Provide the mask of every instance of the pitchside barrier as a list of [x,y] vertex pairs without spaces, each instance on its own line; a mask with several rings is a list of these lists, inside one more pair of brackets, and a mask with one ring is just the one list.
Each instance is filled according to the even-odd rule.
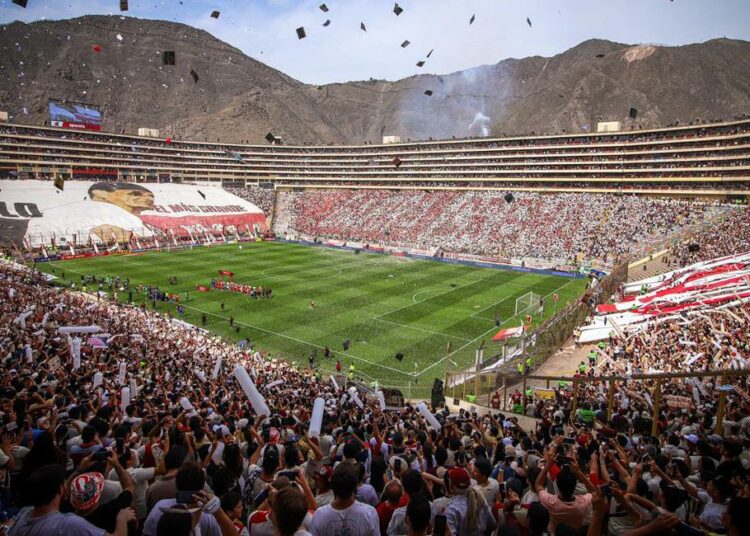
[[530,373],[539,369],[547,359],[557,352],[591,313],[592,309],[598,304],[606,302],[609,298],[627,278],[628,268],[628,258],[618,265],[592,289],[588,290],[581,299],[571,303],[533,330],[520,337],[505,341],[498,347],[491,343],[484,351],[485,355],[491,353],[491,357],[485,360],[480,366],[458,371],[446,371],[446,398],[450,389],[453,399],[458,398],[474,403],[501,387],[504,381],[509,385],[520,383],[523,375],[518,373],[518,365],[522,364],[524,373]]
[[[556,400],[556,391],[564,390],[566,399],[571,399],[571,415],[574,419],[577,409],[585,402],[596,404],[606,401],[608,421],[615,410],[615,394],[623,382],[636,381],[640,383],[638,390],[628,389],[628,397],[648,399],[652,412],[652,435],[656,435],[660,412],[662,408],[695,410],[696,403],[706,397],[700,394],[675,395],[667,394],[663,388],[669,386],[670,381],[691,381],[695,379],[720,379],[720,384],[715,387],[718,392],[718,406],[716,410],[716,432],[721,435],[723,431],[727,393],[734,391],[744,397],[749,397],[743,390],[736,387],[741,379],[746,379],[750,374],[750,369],[733,369],[717,371],[702,371],[675,373],[636,374],[627,376],[564,377],[560,376],[527,375],[520,377],[499,372],[481,374],[481,383],[492,388],[478,399],[472,397],[468,401],[474,404],[506,412],[513,410],[509,400],[513,390],[518,389],[523,395],[529,387],[533,392],[533,400]],[[458,387],[454,386],[445,393],[446,398],[461,399],[461,387],[465,387],[465,383]],[[528,401],[524,394],[522,405],[523,409]]]

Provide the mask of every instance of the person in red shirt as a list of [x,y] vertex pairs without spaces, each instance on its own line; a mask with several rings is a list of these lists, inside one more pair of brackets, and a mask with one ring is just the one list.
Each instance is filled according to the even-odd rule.
[[395,510],[401,506],[401,499],[403,495],[403,489],[401,483],[397,480],[393,480],[387,484],[383,492],[382,501],[376,508],[379,520],[381,534],[386,534],[388,526]]

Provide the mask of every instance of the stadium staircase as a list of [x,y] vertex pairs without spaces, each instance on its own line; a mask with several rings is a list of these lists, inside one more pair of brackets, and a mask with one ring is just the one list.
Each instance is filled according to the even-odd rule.
[[283,236],[284,233],[292,228],[293,203],[294,199],[292,195],[289,195],[285,192],[277,192],[276,199],[274,204],[272,224],[272,230],[279,236]]

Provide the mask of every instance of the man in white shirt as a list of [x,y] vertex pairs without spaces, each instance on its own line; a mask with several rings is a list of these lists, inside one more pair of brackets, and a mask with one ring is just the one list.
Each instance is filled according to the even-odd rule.
[[332,487],[334,495],[334,499],[332,503],[317,510],[314,516],[311,530],[312,536],[334,536],[340,534],[346,534],[350,536],[380,536],[378,515],[372,506],[360,503],[355,500],[358,478],[357,468],[351,464],[340,464],[334,471],[332,479]]

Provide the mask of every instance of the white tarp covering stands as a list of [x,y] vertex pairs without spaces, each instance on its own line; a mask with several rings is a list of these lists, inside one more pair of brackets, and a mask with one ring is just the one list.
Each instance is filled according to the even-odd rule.
[[702,262],[664,274],[624,285],[625,295],[621,301],[609,304],[603,304],[597,307],[597,314],[589,325],[582,328],[578,340],[579,344],[607,339],[613,331],[620,329],[628,333],[638,332],[653,324],[671,320],[690,322],[690,317],[707,310],[723,308],[750,301],[750,252]]

